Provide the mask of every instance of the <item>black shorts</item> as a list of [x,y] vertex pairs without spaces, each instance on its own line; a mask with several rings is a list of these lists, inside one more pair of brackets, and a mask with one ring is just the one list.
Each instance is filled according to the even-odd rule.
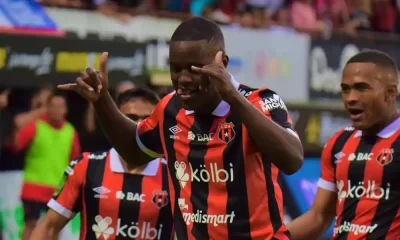
[[42,215],[43,214],[48,211],[47,203],[43,202],[36,201],[32,200],[26,200],[22,199],[23,206],[24,210],[24,220],[26,221],[35,220],[39,220]]

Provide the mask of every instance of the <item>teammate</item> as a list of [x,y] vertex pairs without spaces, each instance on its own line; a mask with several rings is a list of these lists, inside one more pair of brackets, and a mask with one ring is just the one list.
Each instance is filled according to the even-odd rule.
[[[162,163],[163,159],[158,158],[151,161],[146,165],[136,167],[123,160],[113,148],[109,152],[91,153],[85,153],[79,158],[73,161],[66,170],[58,190],[48,204],[50,209],[33,233],[32,240],[56,239],[60,231],[77,212],[81,212],[81,228],[80,239],[106,239],[110,240],[119,239],[151,239],[164,240],[171,239],[172,233],[172,214],[168,193],[167,166]],[[124,115],[136,121],[145,118],[150,115],[154,107],[159,100],[156,94],[146,89],[136,88],[122,93],[117,100],[117,105]]]
[[138,124],[125,118],[119,113],[107,91],[108,83],[106,67],[107,53],[102,54],[100,71],[89,68],[77,79],[75,84],[60,85],[61,89],[74,90],[93,103],[103,129],[112,143],[123,157],[127,159],[131,156],[132,164],[140,165],[155,157],[164,155],[168,162],[171,196],[174,218],[178,239],[288,239],[289,235],[283,223],[282,194],[277,181],[279,169],[288,174],[296,172],[302,166],[303,156],[302,146],[296,134],[291,128],[291,122],[284,103],[276,93],[268,89],[254,89],[240,84],[227,72],[228,58],[224,49],[224,37],[219,27],[213,22],[200,17],[196,17],[187,20],[180,24],[171,38],[169,55],[171,78],[176,91],[163,98],[149,117]]
[[66,120],[67,106],[65,97],[59,92],[49,96],[47,109],[47,113],[37,120],[27,125],[18,131],[10,146],[15,151],[27,150],[25,157],[24,170],[24,180],[21,192],[21,197],[24,210],[24,217],[25,223],[22,235],[23,240],[29,239],[30,235],[41,215],[47,211],[46,203],[50,200],[57,186],[60,176],[71,160],[79,156],[80,150],[79,137],[73,126]]
[[384,53],[376,51],[365,51],[356,55],[349,60],[344,68],[341,86],[343,103],[351,118],[354,126],[342,129],[330,139],[323,150],[321,162],[322,172],[316,197],[310,210],[302,216],[290,223],[288,227],[294,239],[316,239],[329,227],[336,214],[336,222],[333,235],[333,239],[367,239],[373,240],[380,239],[395,240],[400,239],[400,183],[399,179],[400,169],[400,115],[396,107],[396,101],[398,82],[398,76],[396,64],[389,56]]

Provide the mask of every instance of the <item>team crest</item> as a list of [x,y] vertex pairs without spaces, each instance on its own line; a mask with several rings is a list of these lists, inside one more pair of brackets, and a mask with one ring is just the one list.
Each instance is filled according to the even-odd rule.
[[382,149],[379,154],[378,154],[376,158],[377,162],[383,166],[387,165],[392,162],[393,158],[393,156],[394,150],[391,148],[384,148],[386,149]]
[[234,125],[232,122],[226,123],[226,122],[219,125],[219,130],[218,135],[219,139],[223,141],[228,144],[235,136]]
[[152,192],[154,193],[153,194],[152,201],[158,208],[161,208],[167,205],[168,203],[168,192],[164,190],[156,190]]

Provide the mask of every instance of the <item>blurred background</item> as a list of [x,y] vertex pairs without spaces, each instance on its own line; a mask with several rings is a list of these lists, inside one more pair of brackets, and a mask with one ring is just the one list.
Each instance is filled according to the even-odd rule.
[[[182,20],[192,16],[204,16],[219,23],[225,35],[227,51],[230,58],[229,71],[242,83],[255,87],[267,87],[277,91],[287,104],[294,124],[305,148],[305,163],[301,170],[292,176],[280,176],[285,196],[286,222],[305,212],[310,206],[315,195],[320,172],[319,159],[322,147],[331,135],[342,127],[351,125],[340,104],[340,82],[342,68],[348,59],[363,49],[372,48],[389,53],[398,63],[400,59],[400,0],[380,0],[36,0],[1,0],[0,5],[0,140],[2,144],[0,152],[0,225],[3,239],[19,240],[24,222],[20,197],[24,164],[27,148],[21,143],[13,149],[9,143],[20,137],[26,126],[40,119],[43,114],[50,114],[59,103],[52,103],[47,100],[57,84],[73,82],[78,72],[89,66],[98,67],[99,56],[104,50],[109,52],[108,66],[113,96],[133,86],[144,86],[154,89],[162,96],[171,91],[170,85],[168,59],[168,41],[175,28]],[[67,119],[75,128],[79,137],[79,145],[82,151],[106,150],[110,147],[95,119],[93,108],[74,93],[64,93],[68,110]],[[78,239],[79,219],[75,218],[64,230],[63,239]],[[331,234],[331,229],[324,235],[327,239]]]

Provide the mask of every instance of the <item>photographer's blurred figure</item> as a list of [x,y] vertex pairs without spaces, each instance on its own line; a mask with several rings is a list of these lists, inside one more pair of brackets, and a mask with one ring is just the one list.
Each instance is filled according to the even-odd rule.
[[40,217],[47,209],[46,204],[52,196],[58,184],[59,179],[68,165],[70,160],[78,157],[80,153],[80,146],[78,136],[73,126],[66,120],[67,110],[67,104],[64,96],[57,93],[49,96],[47,103],[46,112],[37,120],[28,124],[17,132],[10,146],[14,151],[18,151],[27,150],[25,159],[24,174],[24,180],[21,194],[24,210],[25,227],[22,236],[23,240],[29,239],[31,233]]

